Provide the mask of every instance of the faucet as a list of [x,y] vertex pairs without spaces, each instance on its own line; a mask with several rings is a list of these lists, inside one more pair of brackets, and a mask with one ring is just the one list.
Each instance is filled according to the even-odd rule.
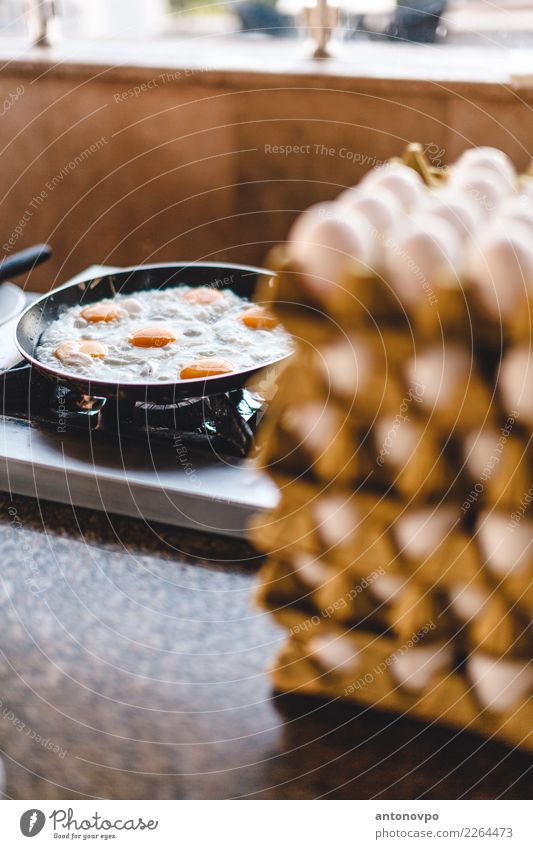
[[304,7],[304,24],[309,31],[313,40],[315,48],[312,58],[319,59],[329,58],[330,54],[328,46],[333,30],[339,25],[340,17],[340,12],[339,8],[328,4],[328,0],[317,0],[316,5]]
[[49,47],[57,40],[59,33],[59,12],[56,0],[27,0],[26,5],[26,12],[31,39],[34,46],[43,47]]

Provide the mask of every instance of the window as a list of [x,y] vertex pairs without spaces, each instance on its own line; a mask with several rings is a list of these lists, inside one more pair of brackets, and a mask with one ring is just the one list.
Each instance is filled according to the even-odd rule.
[[[324,22],[318,10],[325,7],[326,0],[191,0],[0,0],[0,29],[3,36],[27,37],[29,24],[36,30],[40,18],[58,18],[64,38],[110,39],[131,40],[146,38],[166,38],[205,35],[219,35],[227,38],[246,37],[249,41],[301,37],[310,26],[315,33]],[[372,41],[399,43],[434,43],[499,48],[532,46],[533,42],[533,0],[331,0],[332,11],[326,10],[326,20],[333,29],[334,37],[345,42]]]

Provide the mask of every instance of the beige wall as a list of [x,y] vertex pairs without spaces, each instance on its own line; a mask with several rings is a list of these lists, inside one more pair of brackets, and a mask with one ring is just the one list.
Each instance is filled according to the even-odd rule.
[[[50,70],[34,83],[35,71],[11,66],[0,74],[0,103],[21,84],[25,91],[0,119],[2,223],[1,245],[12,239],[11,251],[39,241],[49,241],[55,250],[54,262],[32,274],[31,287],[44,290],[93,263],[137,264],[141,262],[208,258],[260,262],[270,244],[282,239],[297,211],[317,200],[333,197],[341,187],[353,184],[368,167],[398,152],[413,139],[432,146],[438,159],[451,160],[464,146],[493,143],[508,151],[520,169],[526,166],[533,143],[530,95],[495,85],[457,85],[285,75],[195,74],[120,100],[119,96],[136,83],[149,80],[155,72]],[[287,154],[275,150],[274,145],[301,145],[302,150]],[[20,236],[12,233],[23,218]],[[76,168],[68,164],[81,156]]]

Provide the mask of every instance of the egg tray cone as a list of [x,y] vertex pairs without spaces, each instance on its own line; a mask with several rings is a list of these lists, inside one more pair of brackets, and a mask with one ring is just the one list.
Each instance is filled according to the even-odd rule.
[[[288,639],[271,673],[278,690],[341,698],[500,738],[513,745],[532,748],[531,672],[533,595],[533,520],[528,516],[533,497],[531,475],[532,427],[506,406],[496,385],[501,355],[530,334],[528,310],[502,325],[481,313],[468,281],[433,280],[416,308],[402,307],[385,278],[354,263],[348,277],[319,300],[300,268],[290,261],[283,245],[272,251],[267,264],[278,274],[261,285],[257,298],[276,312],[297,341],[297,350],[285,368],[259,437],[263,448],[258,460],[277,483],[281,496],[277,507],[253,520],[250,537],[266,556],[256,600],[287,628]],[[430,403],[408,376],[408,361],[445,344],[467,355],[472,365],[467,380],[453,388],[444,408]],[[405,529],[419,510],[435,516],[452,511],[453,521],[446,531],[418,547]],[[432,186],[447,179],[445,173],[431,168],[415,145],[404,157]],[[414,678],[423,681],[415,693],[394,674],[390,657],[408,652]],[[412,651],[420,642],[431,653],[443,651],[447,663],[424,681],[424,660]],[[477,470],[469,460],[469,445],[481,430],[487,435],[487,461]],[[316,649],[317,639],[340,640],[344,650],[333,669]],[[412,444],[402,458],[393,454],[394,440],[410,431]],[[486,528],[497,523],[500,551]],[[498,699],[496,690],[504,688],[510,699]]]

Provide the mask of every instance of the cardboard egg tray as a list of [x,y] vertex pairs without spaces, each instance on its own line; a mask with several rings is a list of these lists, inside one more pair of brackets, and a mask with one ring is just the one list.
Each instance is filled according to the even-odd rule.
[[[439,510],[448,509],[450,505],[421,512],[417,505],[406,507],[399,500],[358,494],[336,488],[323,491],[292,482],[281,485],[282,500],[275,510],[257,520],[250,533],[257,546],[270,554],[263,571],[257,598],[282,621],[287,604],[326,618],[354,624],[371,609],[375,614],[370,620],[383,624],[399,636],[405,636],[432,612],[438,615],[438,633],[443,629],[455,633],[464,649],[482,647],[493,653],[524,657],[531,656],[533,640],[530,624],[533,611],[533,589],[530,579],[533,553],[520,569],[503,576],[493,569],[483,549],[481,535],[467,530],[456,507],[457,518],[439,539],[414,552],[402,544],[415,515],[430,523]],[[480,609],[469,615],[463,613],[464,604],[472,596]],[[332,518],[338,523],[332,532],[328,525]]]
[[[482,681],[498,669],[498,660],[473,652],[467,662],[448,639],[433,645],[433,653],[428,653],[423,629],[406,640],[377,635],[360,629],[344,633],[332,628],[311,627],[310,631],[299,630],[297,621],[292,632],[271,668],[271,676],[276,689],[287,693],[312,695],[333,699],[340,698],[379,710],[473,732],[529,750],[533,749],[533,706],[527,692],[519,693],[512,706],[488,709],[478,695],[477,679]],[[518,661],[513,672],[516,679],[520,674],[522,666]],[[422,655],[414,663],[410,662],[415,651]]]
[[[319,303],[281,245],[267,260],[278,276],[264,281],[257,296],[276,312],[297,341],[297,350],[287,365],[263,426],[259,464],[266,468],[281,490],[279,506],[254,521],[250,537],[267,556],[256,597],[288,630],[287,640],[271,671],[276,689],[351,700],[362,704],[492,736],[525,748],[533,748],[532,723],[533,507],[531,429],[502,402],[496,383],[502,352],[530,333],[528,316],[521,315],[503,328],[481,315],[467,288],[446,280],[431,281],[431,296],[407,314],[384,279],[354,265],[350,276]],[[456,387],[444,407],[427,402],[419,386],[409,378],[408,362],[443,343],[467,354],[472,365],[467,380]],[[428,181],[443,180],[412,147],[405,157]],[[474,462],[471,445],[481,430],[486,434],[484,456]],[[410,435],[400,456],[389,450],[399,432]],[[448,517],[439,531],[440,517]]]

